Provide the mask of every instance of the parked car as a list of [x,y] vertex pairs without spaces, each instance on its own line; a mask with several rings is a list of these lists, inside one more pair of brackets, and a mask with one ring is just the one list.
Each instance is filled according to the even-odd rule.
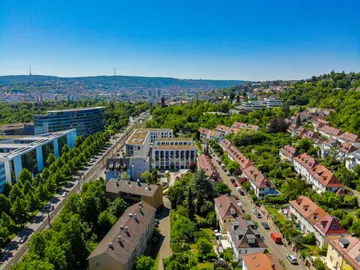
[[255,207],[253,207],[252,210],[253,213],[257,212],[257,208]]
[[297,258],[293,255],[287,254],[286,257],[289,261],[291,264],[298,264]]
[[280,244],[278,243],[282,243],[282,238],[280,234],[278,233],[271,233],[271,235],[270,235],[274,242]]
[[256,212],[255,214],[257,218],[260,218],[258,219],[262,218],[262,215],[258,212]]
[[64,197],[68,196],[67,195],[67,192],[65,192],[67,191],[63,192],[61,196]]
[[261,222],[261,223],[264,228],[264,229],[269,230],[270,228],[267,222]]

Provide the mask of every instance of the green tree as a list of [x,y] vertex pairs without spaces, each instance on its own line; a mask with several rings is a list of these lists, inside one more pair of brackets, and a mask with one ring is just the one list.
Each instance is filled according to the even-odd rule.
[[10,211],[13,216],[18,219],[19,218],[24,217],[26,214],[26,209],[25,211],[26,204],[24,200],[19,198],[18,196],[12,204]]
[[69,146],[66,144],[62,147],[61,151],[61,155],[65,155],[64,154],[69,152],[70,150]]
[[52,241],[49,246],[45,249],[45,258],[52,264],[53,264],[55,269],[67,269],[67,264],[68,266],[65,250],[54,241]]
[[145,180],[146,183],[152,183],[152,176],[150,172],[147,171],[141,174],[141,178]]
[[18,182],[22,182],[20,183],[25,184],[26,181],[29,181],[31,183],[33,179],[32,180],[32,176],[30,172],[25,168],[20,172],[20,174],[18,178]]
[[9,198],[12,203],[15,202],[16,198],[24,198],[24,194],[22,190],[19,187],[17,183],[15,184],[14,184],[10,192],[9,197]]
[[23,191],[25,195],[31,190],[32,190],[32,185],[29,180],[26,180],[24,184]]
[[224,183],[222,182],[218,182],[215,187],[214,190],[220,195],[226,194],[230,194],[231,192],[230,188]]
[[187,200],[187,211],[188,217],[190,220],[194,220],[195,216],[193,204],[193,200],[191,187],[189,185],[188,189]]
[[31,212],[37,209],[38,207],[38,199],[39,198],[35,197],[34,193],[30,190],[26,196],[25,198],[26,204],[26,210],[27,212]]
[[116,222],[116,218],[107,210],[103,210],[105,211],[101,212],[98,218],[98,223],[100,230],[101,228],[102,235],[105,235],[112,227],[115,223]]
[[154,270],[155,268],[155,260],[148,256],[141,255],[143,256],[138,257],[136,263],[136,270]]
[[41,173],[41,177],[42,175],[43,179],[46,179],[44,180],[48,179],[49,175],[50,177],[50,173],[49,170],[46,166],[42,172]]
[[46,244],[46,240],[44,234],[45,233],[38,232],[36,233],[34,233],[29,242],[29,250],[30,254],[34,254],[40,258],[43,258],[45,255],[44,250],[45,252]]
[[109,210],[111,214],[117,218],[119,218],[124,212],[128,206],[128,204],[121,198],[117,198],[112,202],[110,203]]
[[46,166],[49,167],[56,161],[56,158],[54,154],[52,153],[50,153],[47,158],[46,161]]
[[204,256],[212,251],[213,251],[213,247],[211,241],[205,238],[200,238],[196,243],[199,253],[203,255]]
[[158,175],[158,173],[156,169],[154,169],[151,174],[152,176],[152,183],[157,183]]
[[4,226],[8,228],[10,230],[14,229],[16,225],[15,226],[15,222],[11,219],[11,217],[4,212],[2,212],[1,217],[1,221],[0,223]]
[[10,200],[3,194],[0,194],[0,212],[4,212],[9,213],[11,206]]

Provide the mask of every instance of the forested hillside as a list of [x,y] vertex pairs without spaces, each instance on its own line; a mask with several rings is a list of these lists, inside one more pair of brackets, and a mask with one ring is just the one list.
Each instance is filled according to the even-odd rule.
[[334,109],[336,112],[327,118],[334,126],[346,131],[353,132],[360,135],[360,73],[351,73],[347,74],[343,73],[333,73],[322,75],[318,77],[313,77],[309,82],[301,81],[293,84],[293,90],[289,90],[282,94],[281,98],[288,102],[289,105],[299,105],[311,107],[318,107]]

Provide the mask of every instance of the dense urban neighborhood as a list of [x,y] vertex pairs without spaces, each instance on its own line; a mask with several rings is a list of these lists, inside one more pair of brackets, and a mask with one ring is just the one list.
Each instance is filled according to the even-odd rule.
[[[56,83],[62,89],[69,89],[62,81],[41,81],[34,101],[8,100],[0,104],[0,245],[1,249],[0,269],[27,270],[87,269],[94,270],[136,269],[141,270],[163,269],[168,270],[263,270],[279,269],[353,270],[360,268],[360,73],[332,73],[309,79],[291,82],[278,81],[244,82],[233,86],[226,84],[215,90],[210,81],[191,91],[171,97],[175,82],[165,89],[150,88],[156,93],[149,98],[111,99],[85,98],[43,99],[46,88]],[[14,93],[18,87],[33,94],[36,81],[29,83],[22,81],[0,82],[0,90]],[[110,89],[115,92],[118,81],[112,81]],[[120,91],[124,95],[130,87],[126,84]],[[182,81],[190,90],[196,82],[189,83]],[[85,80],[77,87],[89,87]],[[75,84],[74,80],[67,80],[67,84]],[[145,95],[140,90],[137,95]]]

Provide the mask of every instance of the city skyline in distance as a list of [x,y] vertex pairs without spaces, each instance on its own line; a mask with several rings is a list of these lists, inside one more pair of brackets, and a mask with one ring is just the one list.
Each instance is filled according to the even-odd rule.
[[359,28],[356,27],[356,10],[360,5],[358,1],[352,0],[339,6],[336,1],[305,1],[290,4],[282,0],[272,4],[262,0],[255,3],[240,3],[231,0],[225,5],[219,1],[183,1],[179,3],[169,3],[165,1],[150,3],[139,1],[135,3],[120,1],[115,3],[98,5],[91,3],[79,1],[74,4],[67,0],[60,6],[43,1],[29,2],[23,0],[15,2],[5,0],[0,9],[0,60],[0,75],[12,75],[29,74],[29,64],[33,74],[67,77],[113,75],[115,67],[117,75],[155,77],[167,77],[185,79],[256,80],[295,80],[308,78],[335,70],[335,72],[360,71]]

